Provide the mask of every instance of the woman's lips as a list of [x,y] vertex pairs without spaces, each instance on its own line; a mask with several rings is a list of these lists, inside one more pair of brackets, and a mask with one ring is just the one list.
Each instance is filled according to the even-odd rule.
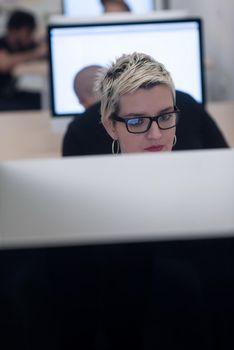
[[145,148],[145,151],[152,152],[157,152],[162,151],[163,147],[163,145],[155,145]]

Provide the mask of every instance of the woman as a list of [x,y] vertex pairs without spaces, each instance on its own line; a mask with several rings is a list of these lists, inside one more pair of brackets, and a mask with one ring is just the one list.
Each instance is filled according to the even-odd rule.
[[102,70],[97,80],[96,88],[99,94],[101,102],[101,110],[102,122],[106,130],[113,140],[112,147],[112,153],[117,153],[121,150],[122,153],[142,152],[153,152],[170,151],[176,142],[176,137],[175,133],[179,112],[176,106],[175,99],[175,89],[173,81],[169,73],[163,65],[150,56],[142,53],[135,53],[121,56],[109,67]]
[[[179,257],[171,258],[169,252],[161,247],[160,252],[155,250],[152,245],[151,255],[142,256],[136,255],[136,261],[133,254],[129,258],[129,266],[134,266],[135,274],[128,273],[127,277],[123,277],[128,265],[123,262],[123,268],[120,274],[116,273],[105,279],[109,286],[121,286],[123,292],[122,297],[113,298],[116,302],[112,303],[112,308],[105,307],[118,320],[114,329],[117,333],[108,333],[109,339],[116,344],[122,336],[123,342],[115,348],[123,348],[123,344],[130,344],[127,348],[142,349],[155,349],[159,348],[170,349],[174,347],[200,349],[204,343],[207,347],[206,330],[203,323],[204,316],[202,310],[202,296],[200,286],[200,277],[192,262],[180,261]],[[109,67],[100,73],[96,82],[96,88],[100,96],[102,122],[106,130],[113,140],[112,153],[118,153],[119,149],[123,153],[146,152],[162,152],[171,151],[176,141],[175,131],[179,113],[175,101],[175,88],[170,74],[163,65],[148,55],[140,53],[133,53],[119,58]],[[111,316],[106,316],[104,323],[107,327]],[[115,291],[109,289],[107,294],[113,296]],[[110,283],[111,277],[116,282]]]

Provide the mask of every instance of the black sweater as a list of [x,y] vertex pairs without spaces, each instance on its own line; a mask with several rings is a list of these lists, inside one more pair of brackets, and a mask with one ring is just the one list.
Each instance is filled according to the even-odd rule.
[[[215,122],[202,106],[198,103],[189,95],[185,93],[177,91],[176,94],[176,103],[181,112],[179,122],[176,129],[177,142],[173,150],[191,150],[200,149],[223,148],[227,148],[228,145],[224,137]],[[77,116],[70,124],[63,140],[62,153],[63,156],[93,155],[98,154],[107,154],[111,153],[111,148],[112,140],[105,130],[100,121],[101,120],[100,111],[100,103],[98,103],[85,111],[81,116]]]

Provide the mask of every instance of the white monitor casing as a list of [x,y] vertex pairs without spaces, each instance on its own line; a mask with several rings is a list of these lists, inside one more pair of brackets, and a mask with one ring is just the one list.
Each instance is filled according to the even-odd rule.
[[195,151],[175,152],[164,154],[147,154],[112,156],[97,156],[70,158],[64,159],[3,162],[0,166],[0,246],[35,246],[94,243],[122,242],[177,239],[184,239],[234,235],[234,150],[218,150],[216,151]]

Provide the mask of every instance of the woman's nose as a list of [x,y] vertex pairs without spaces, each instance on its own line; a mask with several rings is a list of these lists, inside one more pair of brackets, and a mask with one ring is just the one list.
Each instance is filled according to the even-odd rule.
[[150,128],[147,133],[147,135],[149,138],[158,139],[162,136],[161,130],[160,130],[156,121],[153,121]]

